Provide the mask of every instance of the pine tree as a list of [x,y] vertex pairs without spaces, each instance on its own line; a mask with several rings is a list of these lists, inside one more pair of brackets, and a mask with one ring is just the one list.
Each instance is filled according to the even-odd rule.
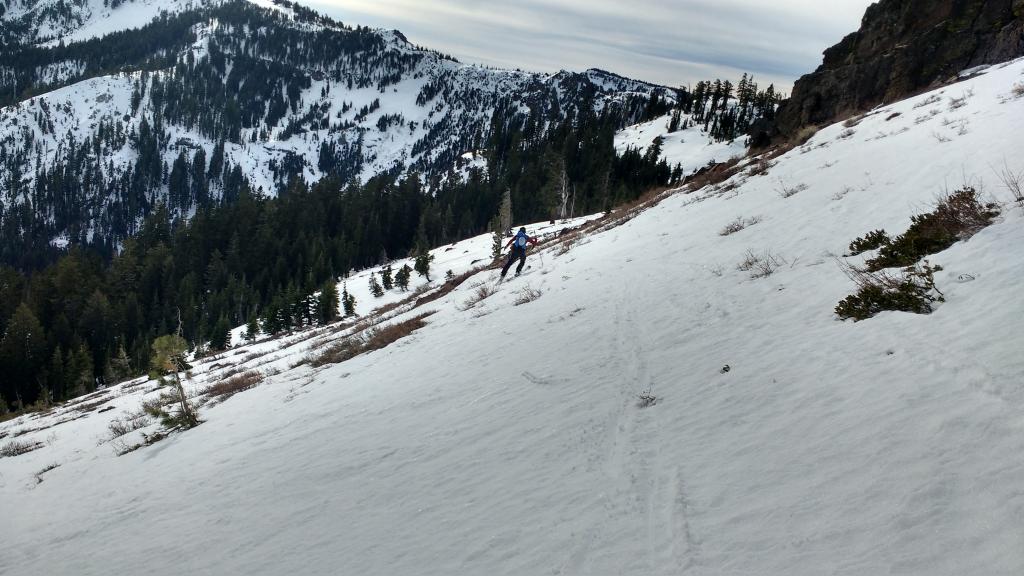
[[384,290],[380,283],[378,282],[375,274],[372,271],[369,280],[369,285],[371,293],[373,296],[378,298],[384,296]]
[[94,375],[94,369],[92,359],[92,355],[87,344],[82,343],[68,361],[69,366],[65,372],[68,378],[69,398],[77,397],[93,390],[95,384]]
[[356,299],[347,290],[347,285],[343,285],[342,302],[344,310],[344,314],[345,318],[356,315],[355,309]]
[[389,262],[381,271],[381,281],[385,290],[392,290],[394,286],[393,279],[393,273],[392,266]]
[[230,344],[230,325],[226,316],[221,315],[218,319],[213,328],[210,338],[210,348],[215,351],[222,351],[227,349]]
[[339,311],[339,301],[335,283],[333,279],[329,279],[323,286],[317,303],[318,315],[317,313],[319,325],[326,325],[332,323],[338,318]]
[[245,339],[250,342],[254,342],[258,336],[260,331],[260,327],[257,315],[251,315],[248,321],[245,335]]
[[434,256],[430,254],[424,248],[416,257],[414,263],[414,269],[419,275],[423,277],[429,282],[430,280],[430,263],[434,258]]
[[0,362],[3,366],[3,396],[9,401],[14,401],[20,408],[33,402],[37,393],[36,375],[46,362],[46,339],[42,325],[28,306],[23,303],[18,306],[7,325],[7,329],[0,346]]
[[677,109],[673,112],[668,128],[668,132],[673,133],[679,130],[681,126],[681,110]]
[[131,363],[129,359],[125,348],[123,342],[119,342],[116,355],[108,360],[104,376],[105,380],[109,383],[113,384],[127,379],[132,376]]
[[503,234],[508,234],[511,232],[512,222],[512,210],[511,189],[506,188],[499,211],[499,221],[500,229]]
[[398,271],[395,276],[395,283],[403,292],[408,290],[412,269],[406,263]]
[[188,348],[187,342],[179,335],[166,335],[158,338],[152,344],[153,355],[151,359],[151,366],[157,373],[162,380],[168,374],[173,375],[173,391],[171,395],[172,402],[179,408],[175,414],[162,409],[161,417],[164,425],[169,428],[179,428],[187,429],[197,426],[200,422],[194,408],[188,398],[179,374],[187,368],[184,358]]
[[[65,363],[63,353],[61,347],[57,346],[54,350],[47,373],[49,387],[54,397],[59,400],[66,398],[65,382],[66,384]],[[5,403],[0,399],[0,406]]]
[[503,239],[501,235],[497,230],[492,233],[492,258],[496,259],[500,257],[502,253],[503,247]]

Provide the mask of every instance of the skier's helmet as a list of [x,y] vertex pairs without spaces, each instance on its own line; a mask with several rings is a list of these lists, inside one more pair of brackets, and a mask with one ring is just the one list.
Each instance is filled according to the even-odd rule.
[[526,233],[526,229],[525,227],[521,227],[519,230],[519,232],[524,233]]

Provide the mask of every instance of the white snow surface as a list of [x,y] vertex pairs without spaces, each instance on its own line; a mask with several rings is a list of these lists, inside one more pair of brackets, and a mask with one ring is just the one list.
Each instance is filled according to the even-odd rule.
[[[202,426],[117,457],[109,439],[108,422],[138,408],[148,384],[138,381],[100,392],[110,411],[78,412],[73,406],[0,424],[0,448],[13,440],[43,444],[38,450],[0,460],[0,573],[7,575],[175,574],[802,575],[1021,575],[1024,571],[1024,361],[1021,349],[1024,212],[994,176],[995,166],[1023,173],[1024,100],[1010,94],[1024,71],[1022,60],[947,88],[875,110],[852,128],[834,124],[784,156],[763,176],[742,173],[720,186],[671,196],[620,226],[584,237],[568,251],[549,249],[530,254],[531,269],[473,307],[466,306],[480,285],[493,284],[497,271],[484,270],[447,295],[416,310],[397,309],[399,319],[431,310],[425,327],[386,348],[319,369],[293,363],[348,333],[323,330],[258,342],[197,363],[188,387],[198,391],[238,365],[268,373],[263,384],[201,411]],[[834,260],[854,238],[879,227],[899,234],[942,193],[967,182],[1003,205],[996,223],[930,259],[946,301],[930,316],[890,312],[860,323],[837,321],[832,307],[855,288]],[[466,269],[474,258],[488,258],[489,240],[482,237],[436,253],[435,270]],[[768,278],[755,279],[735,266],[751,250],[769,250],[787,262]],[[725,238],[718,233],[739,216],[762,221]],[[525,286],[542,292],[534,302],[513,306]],[[360,293],[356,310],[365,313],[373,297]],[[808,188],[786,199],[778,192],[800,184]],[[656,395],[655,405],[639,408],[638,395]],[[963,107],[949,104],[967,93]]]
[[[671,120],[671,113],[663,117],[629,127],[616,133],[615,146],[618,153],[622,154],[627,148],[635,148],[644,151],[651,147],[656,138],[662,138],[662,150],[661,157],[671,166],[681,164],[685,173],[689,174],[713,162],[720,163],[744,156],[747,151],[746,138],[723,142],[716,142],[697,125],[672,132],[668,131]],[[688,123],[693,121],[689,115],[681,115]]]

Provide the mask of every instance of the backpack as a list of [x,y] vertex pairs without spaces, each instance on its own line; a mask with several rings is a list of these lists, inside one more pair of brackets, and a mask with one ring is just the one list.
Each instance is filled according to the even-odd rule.
[[516,238],[514,245],[517,248],[521,249],[525,249],[527,245],[527,235],[523,233],[519,233]]

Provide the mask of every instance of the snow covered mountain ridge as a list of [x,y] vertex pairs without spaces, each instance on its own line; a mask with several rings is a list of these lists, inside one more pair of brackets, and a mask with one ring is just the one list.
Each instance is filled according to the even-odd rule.
[[[156,201],[166,201],[186,215],[208,194],[214,201],[235,196],[241,179],[251,188],[274,196],[297,177],[311,183],[330,175],[342,181],[415,171],[431,183],[455,168],[462,154],[483,149],[498,126],[526,124],[538,134],[584,110],[611,117],[622,127],[643,118],[645,108],[655,96],[668,103],[675,102],[675,91],[593,69],[582,73],[537,74],[464,65],[444,55],[411,45],[399,32],[347,27],[295,4],[229,0],[213,2],[158,0],[113,4],[90,0],[52,3],[46,0],[8,4],[3,16],[4,63],[0,65],[0,92],[8,102],[0,111],[0,177],[6,207],[29,204],[56,229],[55,234],[128,236]],[[209,189],[182,195],[167,180],[177,160],[193,165],[199,152],[209,173]],[[71,190],[61,190],[54,180],[60,172],[90,175]]]
[[[248,344],[196,362],[185,383],[205,422],[163,438],[160,423],[140,409],[167,391],[145,378],[108,388],[75,403],[0,424],[0,537],[9,547],[0,562],[4,574],[200,573],[207,574],[655,574],[874,575],[886,573],[1015,576],[1024,572],[1024,473],[1021,411],[1024,403],[1020,284],[1024,276],[1024,165],[1015,151],[1024,132],[1024,59],[989,68],[976,77],[828,126],[783,155],[743,159],[727,179],[699,190],[670,190],[647,204],[593,221],[584,234],[530,225],[550,243],[530,255],[526,275],[495,286],[497,270],[476,268],[489,260],[490,239],[485,236],[433,250],[435,281],[414,279],[415,294],[370,295],[368,269],[347,279],[362,320]],[[900,235],[946,191],[973,186],[1001,212],[988,227],[929,256],[943,300],[928,315],[889,311],[858,323],[838,321],[834,305],[857,289],[838,262],[861,267],[877,250],[849,257],[851,241],[877,229]],[[367,344],[398,325],[401,337],[377,350]],[[440,280],[449,268],[457,282]]]

